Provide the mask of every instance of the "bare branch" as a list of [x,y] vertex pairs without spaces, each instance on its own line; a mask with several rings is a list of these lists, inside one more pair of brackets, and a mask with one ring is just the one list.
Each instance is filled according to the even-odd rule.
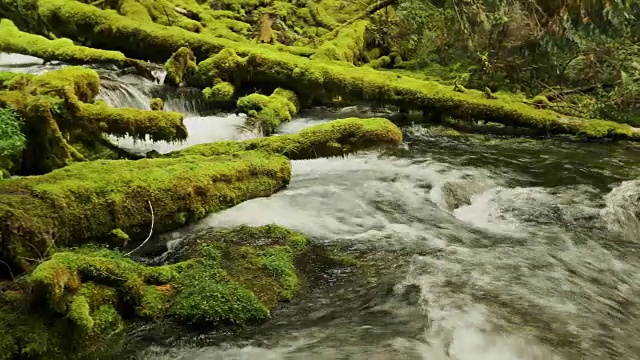
[[154,219],[154,214],[152,205],[150,201],[148,199],[148,203],[150,207],[151,215],[152,219],[150,232],[147,238],[136,248],[126,254],[126,256],[128,256],[134,252],[140,249],[151,237],[153,233]]
[[10,276],[11,276],[13,282],[14,280],[15,282],[15,278],[12,271],[11,266],[10,268],[9,264],[2,260],[0,260],[1,264],[2,263],[8,268]]

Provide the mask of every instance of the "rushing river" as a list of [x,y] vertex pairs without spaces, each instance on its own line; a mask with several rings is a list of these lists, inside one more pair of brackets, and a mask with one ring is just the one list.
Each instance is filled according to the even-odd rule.
[[[558,140],[497,139],[487,140],[436,136],[428,127],[406,126],[404,146],[384,153],[364,153],[343,158],[294,161],[291,186],[272,197],[250,200],[226,211],[211,215],[195,225],[168,235],[177,239],[203,228],[276,223],[305,233],[314,243],[338,246],[345,251],[376,259],[378,265],[366,282],[348,273],[328,273],[328,285],[314,288],[273,312],[272,321],[237,337],[209,334],[177,333],[164,327],[165,336],[132,334],[133,340],[122,356],[144,359],[418,359],[441,360],[562,359],[640,359],[640,179],[640,148],[631,145],[563,142]],[[252,137],[238,130],[242,116],[198,116],[197,104],[175,100],[170,107],[185,113],[191,138],[182,144],[120,142],[133,149],[167,151],[206,141]],[[148,84],[121,83],[104,89],[101,96],[114,105],[144,108],[150,98]],[[330,119],[364,113],[354,108],[338,113],[311,112],[282,127],[281,132],[292,133]]]

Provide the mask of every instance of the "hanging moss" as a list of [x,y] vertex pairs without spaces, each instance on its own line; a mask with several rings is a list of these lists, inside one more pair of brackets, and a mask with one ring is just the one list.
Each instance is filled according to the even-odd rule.
[[188,48],[182,47],[171,56],[164,65],[167,72],[165,79],[166,84],[175,86],[179,85],[193,75],[197,67],[195,57],[192,51]]
[[266,135],[273,133],[282,122],[289,121],[296,115],[299,109],[299,103],[296,95],[291,91],[278,88],[268,97],[261,94],[253,94],[240,98],[237,102],[237,106],[236,113],[243,113],[247,114],[247,118],[246,125],[251,128],[255,128],[259,129]]
[[199,219],[211,212],[219,211],[251,198],[270,195],[288,184],[290,177],[290,163],[284,156],[248,153],[216,158],[186,157],[178,159],[148,159],[136,161],[98,161],[74,164],[42,176],[7,180],[0,183],[0,233],[3,242],[0,251],[0,259],[10,263],[15,272],[26,270],[33,264],[29,259],[37,259],[52,246],[80,245],[92,241],[110,243],[112,229],[122,229],[133,241],[147,235],[151,224],[149,201],[153,206],[155,217],[154,232],[170,230]]
[[402,142],[402,135],[401,130],[387,119],[379,118],[364,119],[356,118],[349,118],[337,120],[304,129],[298,134],[290,135],[283,135],[240,141],[226,141],[196,145],[167,155],[173,157],[191,155],[210,156],[232,154],[248,150],[260,150],[284,155],[293,160],[306,159],[320,157],[341,156],[361,150],[374,148],[382,146],[397,145]]

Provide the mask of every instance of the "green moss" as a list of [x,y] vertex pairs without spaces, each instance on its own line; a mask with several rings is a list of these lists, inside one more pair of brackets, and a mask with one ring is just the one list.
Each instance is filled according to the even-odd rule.
[[[189,47],[197,58],[205,58],[227,47],[242,48],[248,51],[255,48],[255,44],[241,43],[227,39],[213,36],[204,32],[200,34],[174,26],[165,26],[151,22],[139,21],[119,14],[112,10],[102,10],[91,5],[80,2],[63,0],[35,0],[29,1],[30,12],[26,12],[22,6],[24,0],[17,1],[1,0],[0,15],[13,21],[25,30],[40,33],[47,29],[59,37],[80,38],[98,45],[102,48],[120,51],[129,57],[162,63],[182,47]],[[164,22],[168,25],[181,25],[180,20],[186,18],[177,16],[173,9],[168,22],[161,2],[147,2],[145,6],[154,21]],[[288,52],[308,54],[314,50],[285,47],[280,49]],[[259,47],[275,49],[276,47],[264,44]]]
[[21,167],[25,174],[41,174],[77,161],[83,161],[83,156],[69,144],[78,138],[100,142],[104,132],[119,136],[129,135],[138,139],[145,139],[173,141],[186,139],[187,132],[182,120],[183,116],[179,113],[150,111],[124,108],[120,109],[111,108],[101,103],[93,103],[100,89],[100,79],[95,71],[80,67],[68,67],[27,79],[21,79],[19,86],[12,85],[19,79],[15,78],[9,81],[14,90],[0,92],[0,106],[12,107],[23,120],[22,129],[27,138],[27,145]]
[[86,298],[83,296],[79,295],[74,297],[69,306],[69,311],[67,316],[80,327],[83,331],[88,332],[92,330],[94,322],[90,315],[90,308]]
[[173,86],[179,85],[193,75],[197,68],[195,56],[192,51],[186,47],[180,47],[169,59],[165,64],[165,68],[167,72],[165,79],[165,83]]
[[163,110],[164,108],[164,102],[162,99],[158,98],[153,98],[150,103],[150,106],[151,110],[158,111]]
[[277,127],[283,122],[291,120],[293,116],[297,114],[299,107],[297,96],[291,91],[278,88],[268,97],[261,94],[252,94],[238,99],[236,112],[247,114],[246,126],[256,128],[262,131],[266,135],[273,133]]
[[233,98],[235,91],[233,84],[226,82],[221,82],[211,87],[205,88],[202,92],[205,99],[209,101],[229,101],[233,100]]
[[147,9],[143,4],[136,0],[119,0],[118,12],[122,15],[129,17],[138,21],[147,22],[151,22],[153,21]]
[[184,225],[177,215],[184,212],[187,222],[198,220],[208,213],[218,211],[255,197],[267,196],[288,184],[290,177],[290,163],[285,157],[258,153],[248,153],[219,158],[185,157],[178,159],[145,159],[137,161],[96,161],[88,163],[78,163],[42,176],[7,180],[0,183],[0,232],[3,242],[0,259],[6,261],[17,271],[29,268],[30,262],[24,258],[37,258],[53,245],[61,246],[78,245],[91,241],[110,242],[110,232],[114,229],[120,229],[128,234],[132,240],[142,239],[149,231],[151,220],[149,201],[153,206],[155,218],[154,232],[166,231]]
[[125,64],[126,58],[122,53],[115,51],[100,50],[76,45],[70,39],[64,39],[50,40],[44,37],[27,33],[20,31],[9,19],[2,19],[0,22],[0,31],[3,35],[0,39],[0,51],[11,53],[18,53],[38,57],[46,61],[57,60],[69,63],[110,63],[122,66]]
[[369,20],[360,20],[340,30],[334,39],[329,41],[325,41],[315,54],[310,58],[321,60],[334,60],[347,62],[357,64],[364,58],[365,46],[365,39],[367,27],[369,24]]
[[304,129],[299,134],[291,135],[284,135],[240,141],[226,141],[196,145],[167,155],[174,156],[198,155],[207,156],[231,154],[248,150],[260,150],[284,155],[292,159],[304,159],[333,156],[341,156],[364,149],[400,144],[402,140],[401,130],[387,119],[379,118],[365,119],[349,118],[329,122]]
[[[470,90],[463,92],[454,91],[453,87],[431,81],[427,81],[364,67],[349,66],[338,63],[307,59],[283,53],[278,53],[263,49],[254,49],[250,55],[235,60],[236,67],[225,69],[227,74],[233,74],[231,79],[224,79],[238,86],[271,88],[278,86],[295,91],[303,104],[330,104],[338,97],[345,103],[356,103],[364,101],[378,105],[393,105],[402,109],[429,112],[464,120],[483,120],[507,125],[528,127],[551,133],[561,133],[576,134],[587,130],[591,133],[605,134],[614,138],[640,139],[640,131],[629,126],[606,122],[598,122],[601,131],[594,132],[587,129],[593,126],[583,119],[567,117],[550,110],[537,108],[526,104],[521,100],[508,96],[491,94],[498,99],[490,99],[481,91]],[[215,66],[211,62],[205,61],[208,72],[215,72]]]
[[538,105],[545,105],[543,106],[551,105],[551,102],[546,98],[548,97],[541,95],[537,95],[539,96],[535,96],[532,100],[532,103]]

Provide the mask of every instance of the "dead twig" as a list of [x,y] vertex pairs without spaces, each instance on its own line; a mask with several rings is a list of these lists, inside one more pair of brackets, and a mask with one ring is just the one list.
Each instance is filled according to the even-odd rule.
[[6,266],[9,271],[9,273],[11,277],[12,281],[15,281],[15,278],[12,271],[11,266],[10,268],[9,264],[2,260],[0,260],[0,262],[1,262]]
[[126,256],[128,256],[142,247],[151,237],[153,233],[154,221],[154,214],[152,205],[150,201],[148,199],[148,203],[150,207],[151,215],[152,219],[150,232],[147,238],[137,247],[131,251],[126,254]]

